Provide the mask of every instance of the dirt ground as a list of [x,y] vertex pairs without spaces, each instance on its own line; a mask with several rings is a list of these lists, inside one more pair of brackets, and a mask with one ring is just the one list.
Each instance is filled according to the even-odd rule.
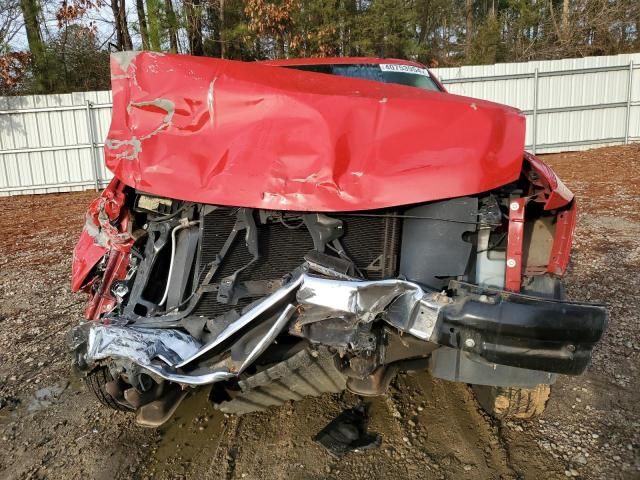
[[172,420],[158,431],[137,427],[129,415],[102,408],[72,373],[64,341],[65,332],[81,318],[84,297],[69,292],[69,276],[72,250],[83,222],[84,211],[95,192],[0,198],[0,478],[105,478],[319,479],[492,478],[640,478],[640,419],[638,314],[640,307],[640,144],[545,157],[579,198],[580,216],[567,288],[571,299],[609,303],[611,310],[610,325],[587,373],[581,377],[561,377],[553,388],[551,403],[541,419],[531,422],[494,422],[481,412],[467,386],[436,380],[426,374],[398,377],[388,397],[371,400],[372,429],[383,434],[382,447],[335,460],[314,444],[310,438],[344,408],[353,406],[358,400],[349,394],[320,397],[241,417],[228,417],[208,407],[205,395],[189,397]]

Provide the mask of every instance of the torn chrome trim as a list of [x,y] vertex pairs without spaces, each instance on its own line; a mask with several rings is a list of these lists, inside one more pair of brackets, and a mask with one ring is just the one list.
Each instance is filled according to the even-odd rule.
[[276,338],[280,333],[293,315],[296,309],[293,305],[289,304],[277,319],[268,331],[263,337],[255,346],[243,361],[237,373],[240,374],[257,359]]
[[[109,358],[121,358],[129,360],[141,366],[151,365],[152,360],[159,358],[171,365],[177,363],[198,351],[201,347],[201,343],[189,335],[178,330],[168,329],[156,329],[129,327],[93,323],[88,325],[87,346],[85,358],[87,363],[92,363]],[[86,328],[87,323],[80,327]]]
[[199,375],[195,374],[182,374],[176,373],[166,368],[156,365],[148,365],[144,367],[150,372],[168,381],[171,381],[182,385],[197,386],[202,386],[211,384],[232,378],[235,374],[223,369],[221,370],[216,370]]
[[[241,362],[237,372],[232,372],[224,367],[202,373],[179,373],[174,370],[176,365],[199,352],[202,346],[199,342],[189,335],[175,329],[152,329],[99,324],[83,324],[79,328],[86,329],[86,353],[84,357],[85,362],[90,365],[109,358],[122,359],[132,362],[150,373],[169,381],[191,386],[202,386],[231,378],[240,373],[253,363],[275,339],[290,319],[295,311],[295,307],[289,304],[277,318],[266,334],[262,337]],[[159,360],[165,363],[166,367],[152,361]],[[72,347],[76,348],[78,344],[77,340]]]
[[213,350],[226,340],[272,308],[282,304],[287,298],[292,293],[299,287],[302,282],[303,276],[299,276],[267,297],[257,305],[228,326],[212,341],[207,344],[199,351],[190,356],[175,367],[179,368],[184,367],[205,355]]
[[418,284],[398,279],[392,279],[376,281],[358,281],[336,280],[304,275],[302,285],[297,294],[297,299],[304,311],[304,315],[319,319],[343,316],[350,316],[363,323],[371,322],[384,312],[383,319],[396,328],[424,340],[429,340],[435,328],[440,308],[450,302],[449,297],[433,291],[425,291]]
[[[130,327],[92,323],[79,325],[78,330],[87,330],[82,334],[73,336],[73,342],[70,346],[74,349],[79,346],[78,337],[86,337],[86,352],[83,359],[89,367],[99,361],[110,358],[129,361],[151,374],[175,383],[192,386],[202,386],[231,378],[236,375],[225,369],[219,369],[198,374],[184,374],[173,371],[172,366],[197,352],[202,346],[198,341],[189,335],[178,330],[170,329],[154,329]],[[168,368],[152,361],[159,360],[166,363]]]
[[[418,284],[398,279],[375,281],[337,280],[302,274],[276,291],[232,323],[211,342],[203,346],[191,336],[176,329],[159,329],[128,326],[97,324],[84,324],[80,328],[88,328],[85,360],[89,365],[108,358],[124,359],[161,378],[184,385],[201,386],[232,378],[242,372],[258,358],[283,330],[296,312],[296,306],[290,303],[295,292],[303,316],[311,317],[320,321],[327,318],[343,318],[362,323],[374,321],[378,316],[397,328],[426,341],[432,337],[441,307],[451,300],[443,294],[423,290]],[[179,371],[183,366],[194,365],[221,344],[264,315],[273,315],[278,309],[282,310],[267,331],[243,357],[234,362],[235,367],[217,367],[203,372],[204,367],[189,373]]]

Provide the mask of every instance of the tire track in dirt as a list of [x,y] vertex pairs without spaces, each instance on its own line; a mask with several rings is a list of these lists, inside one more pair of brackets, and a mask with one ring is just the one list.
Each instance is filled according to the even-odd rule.
[[[497,425],[481,413],[467,386],[436,380],[425,373],[413,376],[403,375],[399,377],[388,396],[363,399],[348,393],[311,398],[239,417],[226,417],[211,410],[204,395],[186,401],[170,424],[162,430],[155,457],[141,471],[157,478],[173,478],[177,474],[187,478],[198,477],[225,480],[240,478],[273,480],[288,479],[347,479],[369,478],[402,479],[408,478],[445,479],[511,479],[535,476],[525,466],[512,466]],[[369,406],[370,430],[382,434],[383,442],[380,448],[362,452],[354,452],[339,460],[333,458],[312,441],[312,437],[343,409],[351,407],[364,400]]]
[[410,427],[412,422],[424,424],[428,435],[427,440],[423,445],[434,459],[437,464],[447,466],[447,478],[517,478],[515,471],[511,466],[507,454],[498,437],[498,432],[490,418],[483,414],[467,386],[435,379],[425,372],[414,375],[408,375],[401,378],[398,383],[403,395],[414,399],[418,398],[418,408],[408,413]]

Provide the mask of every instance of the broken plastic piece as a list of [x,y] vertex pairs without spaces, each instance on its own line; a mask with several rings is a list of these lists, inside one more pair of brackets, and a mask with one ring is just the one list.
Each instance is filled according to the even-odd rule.
[[353,408],[343,411],[314,437],[314,441],[327,450],[328,453],[336,458],[340,458],[351,451],[375,448],[380,447],[382,440],[380,433],[368,432],[368,423],[369,419],[366,406],[361,404]]

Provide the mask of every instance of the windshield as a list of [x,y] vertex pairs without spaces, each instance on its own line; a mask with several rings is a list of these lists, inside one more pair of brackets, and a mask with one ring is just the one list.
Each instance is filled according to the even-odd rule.
[[389,83],[398,84],[415,87],[427,90],[440,91],[439,87],[431,77],[427,69],[405,64],[321,64],[317,65],[293,65],[285,67],[312,72],[330,74],[348,77],[365,79]]

